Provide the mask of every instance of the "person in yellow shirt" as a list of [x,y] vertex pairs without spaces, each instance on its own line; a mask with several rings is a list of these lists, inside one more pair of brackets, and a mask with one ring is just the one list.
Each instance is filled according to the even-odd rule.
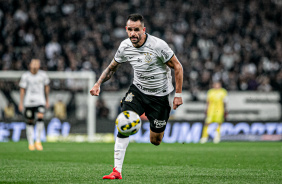
[[54,113],[55,117],[56,117],[61,120],[65,120],[67,116],[66,104],[60,99],[54,104]]
[[207,93],[207,100],[206,117],[201,140],[200,138],[200,143],[206,143],[208,140],[208,126],[212,123],[217,123],[218,125],[216,130],[216,134],[213,140],[214,143],[219,143],[220,141],[220,130],[222,122],[223,122],[227,115],[226,106],[227,96],[227,92],[223,87],[222,89],[221,83],[217,81],[213,83],[213,88],[209,89]]
[[4,109],[4,115],[5,119],[11,119],[15,117],[15,109],[14,105],[10,102],[8,104]]

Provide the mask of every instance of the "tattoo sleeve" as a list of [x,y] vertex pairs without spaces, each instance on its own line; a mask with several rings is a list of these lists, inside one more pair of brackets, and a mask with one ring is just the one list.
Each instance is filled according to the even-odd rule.
[[114,60],[113,59],[109,66],[105,69],[99,78],[98,83],[101,84],[105,82],[110,79],[115,72],[117,70],[120,65],[119,63],[118,63]]

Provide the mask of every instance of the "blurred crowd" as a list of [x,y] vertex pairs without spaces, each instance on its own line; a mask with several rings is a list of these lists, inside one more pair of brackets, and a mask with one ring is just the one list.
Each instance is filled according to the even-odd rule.
[[[144,15],[146,29],[148,33],[163,39],[169,44],[184,67],[184,82],[183,89],[195,93],[200,90],[208,90],[212,81],[221,80],[226,90],[237,90],[282,91],[282,0],[248,0],[244,1],[204,0],[191,1],[183,0],[119,0],[15,0],[0,1],[0,70],[27,70],[29,61],[33,56],[41,59],[43,69],[50,71],[95,71],[98,77],[112,59],[121,41],[127,37],[125,30],[126,20],[129,14],[138,12]],[[132,71],[124,64],[111,80],[103,85],[104,90],[116,90],[128,87],[132,79]]]

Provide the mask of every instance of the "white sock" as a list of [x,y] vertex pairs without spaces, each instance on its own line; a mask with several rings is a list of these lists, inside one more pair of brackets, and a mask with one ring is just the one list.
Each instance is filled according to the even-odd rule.
[[36,138],[36,142],[41,142],[41,134],[44,128],[44,122],[42,121],[38,121],[36,125],[36,134],[37,132]]
[[125,155],[126,149],[129,143],[129,137],[125,138],[122,138],[116,137],[115,147],[114,150],[115,150],[114,157],[114,165],[117,171],[119,171],[121,174],[122,168],[122,167]]
[[29,145],[33,145],[34,143],[34,126],[32,125],[26,125],[26,134]]

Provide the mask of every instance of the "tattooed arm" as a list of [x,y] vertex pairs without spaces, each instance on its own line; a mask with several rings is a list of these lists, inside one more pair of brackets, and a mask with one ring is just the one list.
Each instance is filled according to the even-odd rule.
[[99,96],[100,90],[100,85],[110,79],[115,72],[118,68],[121,65],[118,63],[113,59],[109,66],[105,69],[101,75],[98,80],[94,85],[92,89],[90,90],[90,94],[95,96]]

